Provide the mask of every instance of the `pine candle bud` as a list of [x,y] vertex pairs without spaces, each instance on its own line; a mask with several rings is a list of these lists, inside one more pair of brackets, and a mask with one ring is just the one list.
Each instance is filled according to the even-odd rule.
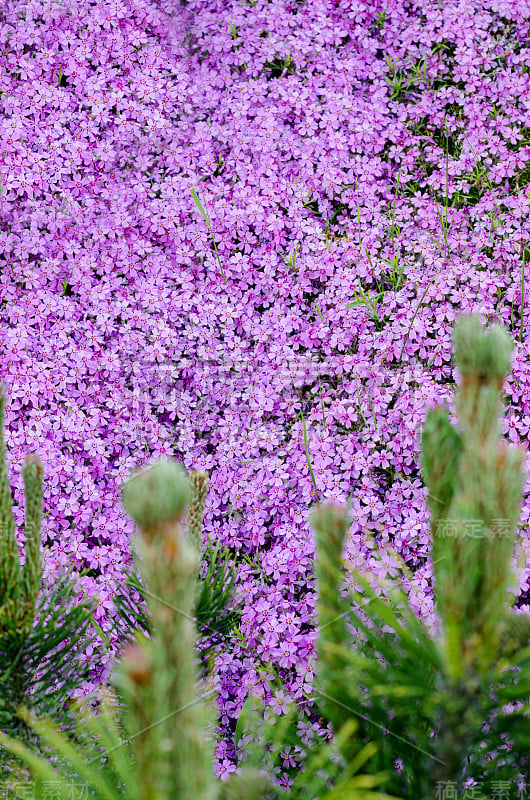
[[190,491],[185,471],[180,464],[173,461],[161,461],[144,473],[131,478],[122,488],[122,502],[125,509],[144,532],[154,535],[163,523],[171,525],[180,520],[189,499]]
[[464,315],[459,320],[453,331],[453,338],[456,364],[463,378],[463,385],[467,384],[466,377],[472,374],[483,382],[494,380],[500,382],[499,390],[502,385],[505,375],[509,371],[513,344],[504,330],[498,325],[493,325],[489,331],[484,331],[478,315]]

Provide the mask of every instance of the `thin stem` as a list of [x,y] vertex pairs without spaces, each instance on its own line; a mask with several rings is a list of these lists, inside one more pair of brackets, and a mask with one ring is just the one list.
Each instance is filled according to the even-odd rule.
[[522,271],[521,288],[521,308],[520,333],[520,341],[523,342],[523,332],[524,310],[524,295],[525,287],[524,283],[525,279],[525,265],[526,249],[527,248],[523,247]]
[[[304,442],[306,458],[308,466],[316,494],[317,502],[320,502],[318,491],[312,467],[309,453],[305,418],[301,410],[300,415],[302,420],[304,437]],[[299,392],[300,400],[302,399]]]
[[[213,228],[209,216],[207,209],[205,210],[202,205],[194,188],[191,188],[191,193],[195,203],[208,226],[212,235],[212,238],[217,258],[225,285],[226,285],[226,279],[222,267],[216,243]],[[201,190],[205,204],[206,205],[205,195],[201,183]]]
[[361,244],[361,236],[360,215],[359,207],[358,186],[358,182],[356,178],[356,188],[357,208],[358,230],[358,235],[359,241],[358,240],[359,247]]
[[431,284],[436,276],[440,272],[440,267],[436,272],[432,279],[430,280],[417,308],[409,327],[406,338],[401,351],[400,356],[397,363],[400,363],[412,326],[416,316],[423,302],[423,300]]
[[395,208],[399,186],[401,170],[400,166],[398,173],[396,188],[392,213],[392,226],[391,230],[392,236],[392,249],[394,252],[394,226],[395,212]]

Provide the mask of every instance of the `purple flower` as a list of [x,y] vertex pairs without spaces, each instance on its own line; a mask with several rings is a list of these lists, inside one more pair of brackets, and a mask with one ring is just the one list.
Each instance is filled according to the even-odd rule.
[[228,780],[230,774],[236,772],[237,769],[236,766],[227,759],[223,759],[222,763],[220,764],[216,773],[222,782]]
[[274,714],[280,715],[286,713],[289,709],[292,703],[288,697],[283,690],[280,690],[275,693],[271,699],[270,703],[269,708]]

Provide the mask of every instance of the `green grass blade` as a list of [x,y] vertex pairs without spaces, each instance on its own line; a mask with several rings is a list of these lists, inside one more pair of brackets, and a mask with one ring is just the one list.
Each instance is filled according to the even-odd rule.
[[191,188],[191,194],[197,207],[207,224],[210,225],[210,221],[208,215],[203,207],[195,189]]

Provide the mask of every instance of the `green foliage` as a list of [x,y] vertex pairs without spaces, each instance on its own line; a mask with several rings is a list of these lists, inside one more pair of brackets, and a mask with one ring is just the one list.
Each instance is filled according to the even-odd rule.
[[[241,602],[236,602],[234,597],[237,580],[237,566],[230,563],[229,549],[216,543],[215,547],[207,539],[200,566],[197,571],[197,584],[194,611],[200,641],[201,679],[209,674],[217,645],[228,637],[241,620]],[[143,608],[137,608],[126,590],[122,588],[112,597],[119,614],[114,632],[121,641],[129,642],[137,628],[152,637],[153,631],[148,612]],[[202,527],[204,508],[207,491],[207,474],[194,471],[189,475],[190,499],[187,515],[186,535],[194,547],[199,551],[202,545]],[[124,587],[136,590],[144,604],[149,593],[133,569],[125,580]]]
[[214,549],[211,542],[207,541],[204,555],[208,567],[204,576],[198,583],[198,592],[196,600],[195,611],[197,630],[208,642],[208,647],[201,647],[201,662],[203,667],[202,678],[210,671],[207,666],[213,657],[216,645],[229,637],[230,633],[239,625],[242,615],[242,601],[234,602],[234,594],[237,583],[237,567],[233,564],[228,564],[229,554],[228,548],[221,548],[218,542]]
[[[212,225],[207,209],[203,207],[195,189],[191,188],[191,192],[193,200],[211,232],[215,251],[224,283],[226,284],[226,280],[219,255]],[[203,197],[205,205],[207,205],[205,197],[203,191]]]
[[[510,567],[522,488],[522,452],[498,440],[499,393],[509,365],[513,346],[504,330],[496,325],[486,335],[477,316],[461,316],[454,328],[455,361],[462,377],[456,404],[461,430],[452,428],[445,410],[438,407],[428,413],[422,436],[422,470],[429,492],[428,501],[431,512],[436,599],[443,630],[440,640],[433,640],[401,590],[394,589],[385,601],[359,570],[349,569],[357,589],[350,594],[354,605],[340,599],[344,573],[341,552],[349,524],[344,509],[330,504],[317,508],[312,518],[316,539],[320,635],[318,649],[322,712],[338,731],[349,719],[359,719],[359,738],[346,740],[341,750],[347,763],[358,754],[362,742],[372,739],[379,746],[367,763],[372,773],[386,769],[391,776],[383,788],[405,798],[435,797],[443,782],[453,782],[459,797],[469,776],[478,781],[485,797],[494,789],[493,781],[508,780],[514,792],[517,773],[528,777],[530,666],[530,616],[513,614],[508,589],[513,582]],[[508,753],[500,748],[506,739],[512,745]],[[398,758],[403,765],[400,775],[393,766]],[[350,628],[358,634],[352,647]],[[520,703],[517,711],[507,703]]]
[[[264,719],[262,703],[250,695],[245,702],[239,716],[235,736],[236,749],[247,736],[252,741],[245,746],[241,746],[241,754],[247,767],[261,768],[269,774],[282,765],[281,751],[287,747],[299,747],[307,753],[305,767],[298,771],[288,790],[275,785],[267,794],[267,800],[305,800],[318,797],[324,800],[337,800],[347,798],[351,800],[392,800],[392,796],[373,791],[387,780],[387,774],[358,774],[360,770],[377,749],[377,745],[370,743],[360,748],[357,757],[347,764],[341,756],[341,749],[357,732],[358,724],[355,720],[349,719],[335,736],[333,741],[325,744],[315,740],[310,746],[301,739],[297,723],[307,721],[297,704],[292,702],[289,710],[281,719],[273,715],[269,720]],[[269,676],[267,682],[271,691],[277,686]]]
[[[42,583],[42,571],[40,555],[41,535],[43,466],[37,455],[26,456],[23,474],[25,489],[25,565],[21,567],[12,508],[12,498],[5,458],[4,424],[5,392],[3,385],[0,389],[0,673],[2,684],[0,696],[0,728],[40,753],[47,751],[40,738],[24,719],[28,709],[37,709],[39,713],[61,722],[65,731],[72,731],[75,718],[67,703],[72,691],[90,679],[90,665],[81,660],[88,643],[96,639],[86,635],[95,606],[93,601],[74,602],[75,584],[64,570]],[[0,766],[3,770],[5,789],[9,788],[10,779],[19,774],[21,766],[19,760],[0,747]]]
[[27,715],[27,723],[38,733],[58,759],[58,764],[54,765],[30,750],[20,741],[6,741],[5,746],[27,764],[31,771],[31,780],[23,784],[24,800],[36,800],[40,798],[49,798],[49,791],[52,786],[56,800],[82,800],[88,796],[103,798],[107,800],[135,800],[138,796],[138,784],[136,780],[136,767],[131,758],[115,715],[110,705],[105,703],[100,716],[95,716],[79,706],[75,721],[75,727],[79,741],[84,742],[81,751],[71,739],[55,727],[49,719],[36,719],[34,715]]
[[424,58],[417,64],[411,64],[410,72],[399,70],[391,59],[385,56],[385,60],[388,70],[388,76],[385,77],[385,81],[391,89],[390,100],[400,100],[404,94],[418,85],[422,85],[426,86],[428,82],[426,75],[426,62]]
[[[52,751],[60,757],[56,767],[34,754],[24,744],[0,736],[5,749],[21,758],[31,769],[31,798],[44,798],[45,784],[53,780],[59,798],[79,797],[81,783],[88,787],[91,796],[108,800],[167,800],[178,797],[208,800],[262,797],[270,782],[259,771],[248,768],[221,787],[214,778],[212,756],[204,735],[213,713],[196,694],[195,627],[191,613],[198,597],[198,605],[204,615],[224,605],[228,597],[221,592],[213,595],[197,590],[198,544],[207,481],[202,474],[195,475],[188,486],[180,466],[172,462],[160,462],[144,474],[134,476],[122,489],[123,505],[137,523],[139,531],[136,541],[142,576],[150,588],[146,593],[152,622],[151,638],[139,631],[128,645],[111,679],[120,702],[121,720],[125,736],[121,738],[117,717],[113,719],[108,699],[102,703],[102,717],[78,718],[78,732],[83,738],[83,746],[78,749],[47,720],[39,720],[27,713],[26,720],[29,727],[41,734]],[[191,496],[188,536],[181,530],[181,517]],[[218,551],[210,548],[211,564],[218,561]]]

